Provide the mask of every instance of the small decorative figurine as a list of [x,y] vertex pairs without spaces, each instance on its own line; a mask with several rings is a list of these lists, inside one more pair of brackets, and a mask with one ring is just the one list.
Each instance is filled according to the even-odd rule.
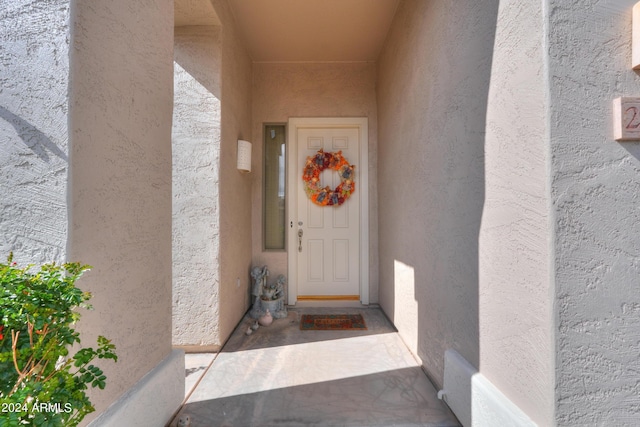
[[266,265],[262,267],[253,267],[251,270],[251,276],[253,280],[252,294],[254,297],[253,305],[249,313],[250,317],[256,319],[260,318],[268,311],[272,318],[278,319],[287,317],[287,312],[285,302],[285,288],[287,281],[284,275],[279,275],[275,282],[268,284],[267,279],[269,272]]
[[273,314],[274,318],[278,319],[287,317],[287,311],[284,298],[284,291],[286,283],[286,279],[284,275],[279,275],[274,285],[275,291],[274,298],[277,302],[273,308]]
[[270,275],[266,265],[262,267],[253,267],[251,271],[251,276],[253,280],[252,293],[254,300],[250,315],[252,318],[256,318],[260,317],[263,313],[261,302],[263,291],[266,286],[267,282],[267,276]]

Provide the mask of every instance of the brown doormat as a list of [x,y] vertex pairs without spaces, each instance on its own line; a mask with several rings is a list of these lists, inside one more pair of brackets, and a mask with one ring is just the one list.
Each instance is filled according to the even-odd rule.
[[351,315],[318,315],[304,314],[301,319],[300,326],[300,330],[367,330],[365,322],[361,314]]

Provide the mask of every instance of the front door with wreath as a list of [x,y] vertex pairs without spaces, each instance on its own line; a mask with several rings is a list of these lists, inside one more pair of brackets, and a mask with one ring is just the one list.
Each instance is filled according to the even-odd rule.
[[360,299],[360,221],[361,207],[358,184],[360,157],[359,142],[359,131],[357,127],[332,128],[320,127],[311,127],[297,129],[296,141],[289,142],[297,144],[295,189],[296,195],[296,210],[290,231],[295,233],[295,247],[289,247],[289,251],[295,253],[297,264],[296,278],[298,299]]

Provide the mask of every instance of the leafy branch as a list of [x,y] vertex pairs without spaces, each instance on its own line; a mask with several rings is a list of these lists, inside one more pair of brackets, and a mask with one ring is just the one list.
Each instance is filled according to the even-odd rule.
[[[77,426],[87,414],[95,410],[85,392],[89,387],[102,389],[106,388],[106,377],[102,369],[90,363],[96,359],[110,359],[116,362],[115,345],[103,336],[99,336],[97,348],[82,348],[69,357],[69,349],[75,344],[80,344],[80,337],[73,327],[80,317],[77,308],[92,308],[87,302],[92,296],[75,286],[75,282],[92,267],[78,263],[45,264],[36,273],[30,272],[32,265],[20,269],[10,253],[6,263],[0,263],[0,405],[8,410],[0,419],[0,427],[35,426]],[[45,411],[38,408],[41,403],[45,403]]]

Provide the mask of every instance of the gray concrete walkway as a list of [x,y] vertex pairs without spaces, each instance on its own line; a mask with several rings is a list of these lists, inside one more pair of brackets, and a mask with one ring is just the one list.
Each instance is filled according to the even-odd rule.
[[[219,354],[187,355],[187,401],[171,425],[176,426],[179,415],[189,415],[192,427],[343,426],[460,426],[449,410],[436,396],[437,392],[379,308],[290,309],[288,318],[276,320],[269,327],[261,327],[250,336],[244,334],[252,319],[244,318]],[[298,325],[303,313],[346,314],[362,314],[368,327],[367,331],[301,331]]]

